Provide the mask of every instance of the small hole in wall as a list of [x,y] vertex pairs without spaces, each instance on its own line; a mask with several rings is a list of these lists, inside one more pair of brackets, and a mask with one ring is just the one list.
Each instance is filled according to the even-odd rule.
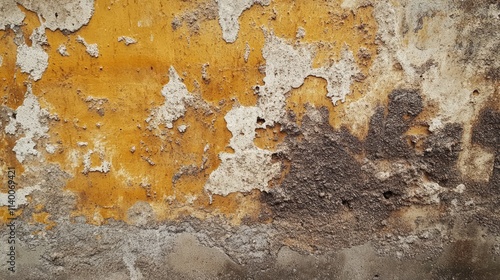
[[351,204],[349,200],[345,199],[344,198],[341,202],[343,206],[347,206],[345,207],[351,208]]
[[55,13],[55,17],[57,18],[58,17],[58,13]]
[[257,117],[257,124],[262,125],[265,123],[265,119],[263,118]]
[[390,199],[393,195],[394,197],[394,193],[391,191],[387,191],[383,193],[383,195],[385,199]]
[[473,92],[473,96],[478,96],[479,94],[479,92],[476,88]]
[[150,70],[154,70],[153,65],[152,67],[151,65]]
[[380,279],[378,274],[374,275],[373,279],[375,280]]
[[17,116],[17,113],[13,113],[12,116],[15,120]]

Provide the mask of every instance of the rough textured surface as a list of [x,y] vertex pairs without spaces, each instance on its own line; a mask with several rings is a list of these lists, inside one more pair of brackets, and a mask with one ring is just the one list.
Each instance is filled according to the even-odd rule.
[[0,112],[0,234],[0,279],[271,279],[497,279],[500,274],[500,59],[499,55],[500,5],[497,1],[354,0],[336,1],[249,0],[235,1],[94,1],[78,0],[52,1],[6,0],[0,7],[0,78],[2,82]]

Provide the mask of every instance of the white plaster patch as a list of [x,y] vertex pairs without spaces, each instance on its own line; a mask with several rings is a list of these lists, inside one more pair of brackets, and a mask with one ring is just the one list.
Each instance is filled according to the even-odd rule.
[[34,44],[30,47],[23,43],[17,48],[16,65],[20,67],[21,72],[29,74],[31,78],[35,81],[39,80],[48,66],[48,55],[43,49],[40,45]]
[[[83,164],[84,168],[82,172],[83,174],[87,174],[90,172],[96,172],[107,173],[109,172],[111,167],[111,163],[109,161],[105,160],[104,159],[104,155],[103,151],[89,150],[83,157]],[[98,152],[101,163],[99,166],[92,166],[91,157],[91,155],[95,153],[96,152]]]
[[464,184],[460,184],[453,190],[456,192],[460,194],[461,194],[465,191],[466,187]]
[[257,117],[261,115],[262,111],[257,107],[237,107],[229,111],[225,117],[227,123],[227,127],[231,132],[233,136],[230,141],[230,146],[235,150],[235,154],[227,153],[218,154],[221,161],[220,165],[210,176],[204,188],[210,196],[214,194],[225,196],[233,192],[248,192],[254,189],[264,191],[268,191],[268,182],[280,174],[281,167],[279,163],[272,163],[272,152],[258,148],[253,143],[257,126]]
[[65,45],[63,44],[61,44],[58,48],[57,50],[61,56],[65,56],[65,57],[69,56],[69,54]]
[[226,121],[228,130],[232,133],[232,137],[230,141],[230,146],[237,152],[254,148],[255,146],[253,142],[255,137],[255,129],[258,128],[257,123],[257,118],[262,116],[262,112],[260,108],[256,107],[236,107],[229,111],[224,118]]
[[265,124],[271,126],[276,122],[280,122],[285,113],[286,95],[291,89],[300,87],[309,75],[322,78],[327,81],[327,97],[329,97],[335,106],[338,100],[344,102],[347,95],[351,92],[350,87],[354,79],[354,76],[360,73],[353,56],[352,52],[348,50],[347,46],[343,47],[341,60],[327,67],[312,68],[313,55],[308,45],[300,45],[295,47],[287,43],[284,39],[276,37],[272,33],[267,36],[266,43],[263,49],[263,56],[266,61],[266,68],[263,87],[255,86],[256,90],[259,95],[258,106],[264,111]]
[[3,58],[0,54],[0,68],[3,64]]
[[434,118],[429,122],[429,126],[428,130],[431,132],[434,132],[439,130],[443,128],[443,125],[442,121],[438,118]]
[[210,195],[215,194],[225,196],[234,192],[248,192],[254,189],[265,191],[269,190],[268,185],[269,181],[276,177],[280,172],[280,163],[271,163],[271,156],[272,152],[257,148],[249,150],[241,151],[235,154],[225,153],[221,153],[219,156],[222,161],[220,165],[210,176],[204,188]]
[[99,52],[98,45],[94,43],[95,44],[88,44],[85,40],[85,39],[78,35],[76,41],[80,43],[86,47],[86,52],[91,56],[96,58],[99,56]]
[[2,4],[0,6],[0,30],[6,30],[7,28],[11,28],[15,26],[21,26],[25,16],[25,15],[18,7],[15,0],[2,0]]
[[123,41],[125,45],[127,45],[128,47],[128,45],[137,43],[137,40],[131,37],[125,36],[121,36],[119,37],[118,38],[118,42],[122,42]]
[[227,43],[232,43],[236,41],[238,35],[239,29],[239,18],[243,11],[250,8],[254,4],[266,5],[270,5],[270,0],[217,0],[218,5],[219,17],[219,23],[222,28],[223,38]]
[[337,101],[345,102],[345,98],[351,91],[350,86],[353,82],[354,76],[361,72],[357,66],[352,53],[345,45],[341,53],[341,60],[328,67],[317,68],[313,70],[312,75],[318,77],[324,78],[327,82],[327,96],[331,99],[333,104],[336,105]]
[[8,124],[5,128],[5,133],[12,134],[22,135],[24,136],[17,140],[13,150],[16,154],[17,160],[22,164],[28,155],[38,156],[39,152],[35,148],[36,145],[35,140],[45,137],[47,137],[48,127],[46,123],[41,120],[49,115],[49,114],[46,110],[41,108],[37,98],[32,93],[31,85],[29,85],[22,105],[17,108],[16,113],[16,117],[11,116]]
[[45,148],[47,153],[52,154],[54,154],[57,148],[55,145],[47,144]]
[[152,110],[150,117],[145,121],[149,123],[149,128],[157,128],[159,124],[165,124],[165,127],[169,128],[173,128],[173,122],[183,116],[186,110],[186,104],[193,100],[193,96],[189,92],[179,76],[173,67],[170,67],[169,75],[170,79],[168,83],[162,88],[161,93],[165,99],[165,103],[161,106]]
[[269,34],[262,52],[266,62],[266,68],[264,80],[265,85],[261,87],[255,86],[256,90],[259,95],[258,105],[264,113],[265,124],[271,126],[280,121],[285,113],[285,109],[286,99],[285,94],[293,88],[299,88],[311,71],[312,55],[308,49],[304,47],[295,48],[287,43],[285,40],[277,37],[273,34]]
[[32,43],[32,44],[41,45],[39,46],[48,45],[48,41],[46,36],[45,27],[43,23],[42,24],[42,25],[34,29],[31,35],[30,34],[30,39]]
[[92,16],[94,11],[94,0],[66,0],[50,1],[28,0],[17,0],[18,3],[22,5],[27,9],[36,13],[44,19],[44,25],[52,31],[58,30],[67,30],[73,32],[81,28],[82,26],[87,24]]

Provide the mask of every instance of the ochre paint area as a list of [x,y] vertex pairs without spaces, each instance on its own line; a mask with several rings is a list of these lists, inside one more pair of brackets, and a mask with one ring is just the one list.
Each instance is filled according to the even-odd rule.
[[[345,45],[351,50],[362,73],[366,75],[376,54],[375,35],[377,28],[372,12],[373,7],[364,7],[352,12],[341,9],[339,2],[310,1],[272,1],[269,6],[254,5],[239,17],[240,28],[236,42],[229,44],[222,39],[222,32],[216,14],[198,19],[196,31],[182,17],[212,2],[169,1],[168,5],[155,1],[140,2],[136,1],[96,1],[94,14],[88,24],[73,34],[46,30],[49,46],[43,47],[49,55],[49,65],[41,80],[33,83],[33,90],[43,108],[47,108],[57,119],[50,122],[50,143],[58,144],[55,154],[44,153],[47,161],[59,164],[72,178],[67,182],[66,189],[76,194],[77,204],[71,216],[84,216],[89,223],[102,224],[108,219],[127,220],[127,211],[138,202],[145,201],[151,205],[157,220],[174,219],[187,215],[202,218],[221,214],[237,225],[244,219],[257,219],[260,212],[259,192],[214,197],[212,204],[203,187],[208,177],[220,164],[219,153],[231,150],[228,146],[231,133],[227,130],[224,116],[234,105],[255,106],[258,98],[251,87],[263,84],[265,61],[262,54],[266,33],[272,32],[288,41],[311,45],[315,52],[313,67],[327,66],[339,59],[340,52]],[[161,125],[158,129],[149,130],[147,121],[152,109],[165,102],[160,89],[169,82],[169,67],[174,67],[191,94],[204,104],[197,106],[188,106],[184,116],[175,121],[172,130]],[[309,76],[303,86],[289,93],[287,107],[302,118],[307,104],[318,107],[325,106],[330,110],[330,125],[337,127],[347,124],[342,122],[343,107],[362,96],[365,86],[362,81],[356,82],[346,102],[335,107],[326,96],[325,80]],[[29,78],[15,67],[15,47],[12,31],[1,32],[0,51],[4,57],[3,65],[0,69],[0,78],[4,78],[7,84],[3,92],[4,104],[14,109],[21,104],[26,90],[24,82]],[[286,135],[277,126],[256,131],[255,145],[264,149],[275,150]],[[22,29],[26,40],[39,22],[36,14],[27,11],[26,25]],[[75,40],[80,36],[89,44],[98,44],[99,58],[90,57],[82,44]],[[85,171],[85,157],[90,158],[90,168],[97,168],[107,162],[111,163],[109,172]],[[132,36],[138,43],[127,45],[117,41],[120,36]],[[63,43],[70,56],[61,56],[57,49]],[[48,217],[38,213],[33,219],[37,222],[48,221]],[[305,29],[305,37],[296,39],[298,28]],[[181,18],[181,25],[174,28],[171,22]],[[180,132],[177,128],[186,124],[186,132]],[[192,167],[193,172],[181,173],[187,167]],[[1,141],[4,147],[14,144]],[[245,61],[247,47],[250,53]],[[361,51],[369,56],[360,56]]]

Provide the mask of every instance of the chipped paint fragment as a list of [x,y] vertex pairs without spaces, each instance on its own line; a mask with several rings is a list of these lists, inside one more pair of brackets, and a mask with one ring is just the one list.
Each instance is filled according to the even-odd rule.
[[65,57],[69,56],[69,54],[65,45],[63,44],[59,45],[59,46],[57,50],[61,56],[65,56]]
[[239,24],[239,17],[245,10],[250,8],[253,4],[259,4],[265,6],[270,5],[270,0],[239,0],[235,1],[231,0],[217,0],[219,15],[219,23],[222,29],[223,35],[223,39],[228,43],[232,43],[236,41],[240,27]]
[[235,107],[225,115],[226,124],[233,136],[230,141],[230,147],[234,149],[235,153],[222,153],[218,155],[221,160],[221,164],[210,176],[204,188],[209,195],[215,194],[225,196],[234,192],[248,192],[254,189],[264,191],[268,190],[268,182],[279,175],[281,168],[279,163],[272,163],[272,152],[258,148],[254,145],[253,141],[255,137],[255,129],[259,126],[256,119],[262,115],[261,109],[257,107]]
[[178,126],[178,130],[180,133],[184,133],[186,131],[187,127],[187,126],[183,124],[183,125]]
[[85,39],[78,35],[76,41],[80,43],[86,47],[86,52],[91,56],[96,58],[99,57],[99,51],[98,46],[96,43],[92,44],[88,44],[85,40]]
[[94,0],[71,0],[49,1],[25,0],[16,1],[27,9],[36,13],[44,19],[44,25],[51,30],[54,31],[58,29],[73,32],[81,28],[82,26],[87,24],[92,16],[94,11]]
[[137,43],[137,40],[131,37],[125,36],[121,36],[119,37],[118,38],[118,42],[124,42],[124,44],[128,46],[128,45]]
[[334,105],[336,105],[338,101],[345,102],[345,98],[351,91],[350,87],[356,76],[360,74],[360,71],[354,59],[352,52],[345,45],[341,53],[341,60],[328,67],[317,68],[312,71],[311,75],[323,78],[327,81],[327,97],[329,97]]
[[5,132],[12,135],[23,135],[16,142],[16,143],[12,150],[16,153],[17,160],[22,163],[25,161],[26,157],[30,155],[34,156],[38,156],[39,152],[36,148],[36,141],[39,139],[48,137],[46,133],[50,130],[47,125],[46,120],[49,114],[46,110],[41,108],[37,98],[32,92],[31,86],[29,85],[22,105],[17,108],[15,116],[11,116],[8,124],[5,128]]
[[161,106],[153,109],[151,115],[146,121],[149,125],[150,128],[157,128],[159,124],[164,124],[166,128],[173,128],[173,122],[183,116],[186,110],[186,104],[190,102],[193,98],[191,94],[188,92],[187,88],[173,67],[170,67],[169,74],[170,81],[162,88],[161,93],[165,99],[165,103]]
[[40,80],[43,74],[48,66],[48,55],[43,49],[40,45],[35,44],[30,47],[25,44],[23,44],[17,47],[16,65],[18,65],[23,73],[27,73],[31,76],[34,81]]
[[8,28],[12,28],[15,26],[20,26],[25,18],[25,14],[18,8],[15,0],[3,0],[0,9],[0,30],[5,30]]

